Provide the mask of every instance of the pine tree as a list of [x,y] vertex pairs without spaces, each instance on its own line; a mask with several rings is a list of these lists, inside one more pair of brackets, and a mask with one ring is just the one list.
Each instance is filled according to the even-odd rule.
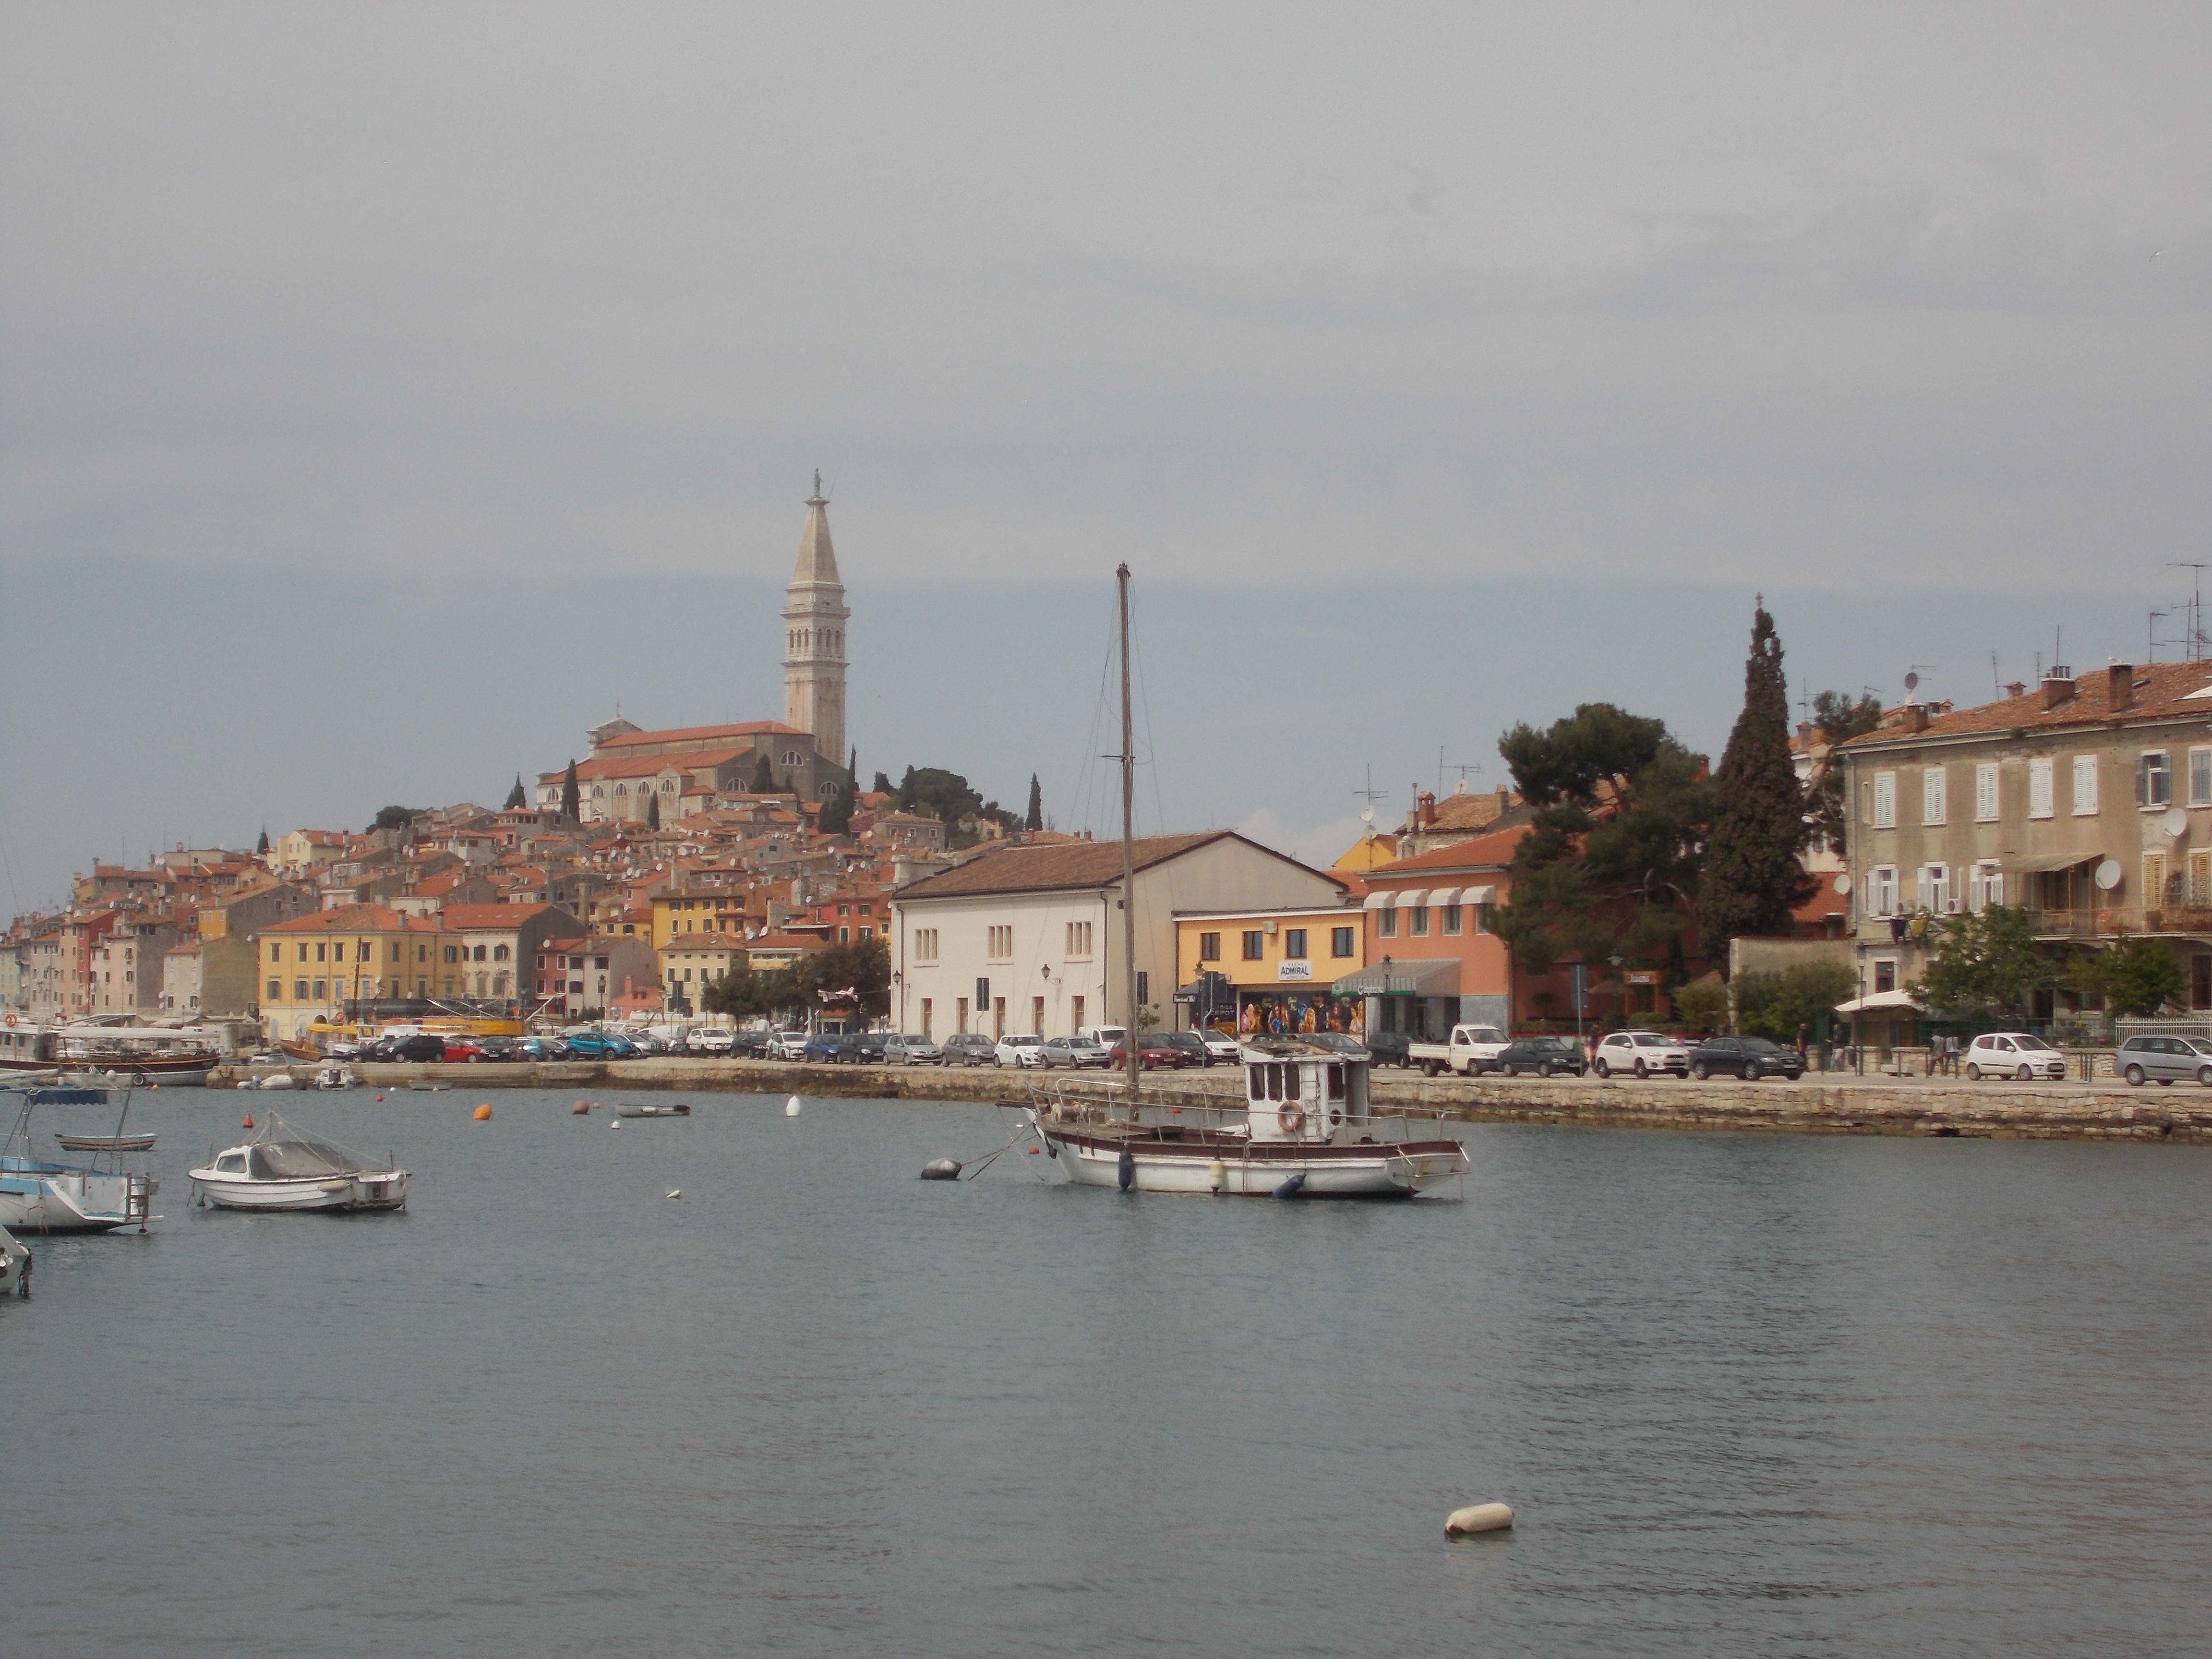
[[572,758],[567,768],[562,786],[561,799],[561,811],[563,817],[572,823],[580,821],[580,796],[577,776],[576,762]]
[[647,816],[647,826],[649,830],[657,831],[661,828],[661,816],[659,803],[659,794],[657,791],[649,795]]
[[760,794],[771,793],[775,786],[771,766],[767,752],[762,751],[758,755],[748,784],[748,793]]
[[526,804],[526,798],[522,781],[518,771],[514,785],[505,803],[505,810],[510,811],[522,809]]
[[1033,774],[1030,781],[1027,809],[1024,819],[1024,829],[1032,831],[1041,831],[1043,828],[1041,787],[1037,776]]
[[258,856],[266,856],[270,850],[270,840],[264,825],[261,830],[257,846],[256,852]]
[[1715,806],[1698,902],[1705,954],[1718,959],[1725,939],[1745,935],[1784,935],[1794,931],[1794,910],[1817,890],[1798,857],[1807,838],[1806,805],[1789,750],[1789,709],[1781,644],[1761,598],[1757,606],[1746,677],[1746,701],[1715,778]]

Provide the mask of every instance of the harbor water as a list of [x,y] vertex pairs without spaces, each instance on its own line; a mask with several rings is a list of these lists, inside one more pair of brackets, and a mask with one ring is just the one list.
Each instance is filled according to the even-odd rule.
[[[0,1305],[0,1423],[13,1476],[0,1614],[11,1654],[581,1653],[1200,1654],[2203,1654],[2212,1607],[2212,1152],[2194,1148],[1475,1127],[1464,1131],[1474,1164],[1459,1200],[1368,1205],[1133,1196],[1073,1188],[1018,1147],[973,1182],[918,1182],[928,1158],[981,1155],[1013,1133],[994,1109],[878,1102],[695,1096],[690,1118],[623,1121],[542,1092],[289,1095],[167,1089],[138,1096],[131,1125],[159,1131],[160,1223],[149,1236],[37,1240],[33,1299]],[[190,1207],[185,1169],[264,1105],[416,1172],[408,1212],[380,1217],[253,1216]],[[1513,1530],[1449,1542],[1446,1514],[1490,1499],[1515,1506]],[[42,1113],[38,1133],[112,1127],[79,1107]]]

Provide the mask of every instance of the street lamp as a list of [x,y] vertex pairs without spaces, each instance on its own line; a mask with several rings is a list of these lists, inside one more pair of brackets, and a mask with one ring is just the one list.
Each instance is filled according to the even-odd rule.
[[1856,944],[1855,950],[1857,964],[1858,1006],[1854,1011],[1852,1033],[1855,1069],[1859,1077],[1863,1078],[1863,1045],[1862,1036],[1865,1014],[1866,985],[1865,975],[1868,945],[1862,939]]
[[1615,1030],[1623,1029],[1625,1025],[1625,981],[1622,973],[1624,957],[1617,951],[1608,957],[1609,963],[1615,969],[1616,989],[1616,1012]]

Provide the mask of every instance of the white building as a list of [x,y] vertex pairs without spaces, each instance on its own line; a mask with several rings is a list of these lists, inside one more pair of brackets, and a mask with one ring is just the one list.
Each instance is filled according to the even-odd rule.
[[1118,841],[1006,846],[894,891],[892,1018],[897,1028],[939,1037],[954,1032],[1067,1034],[1086,1024],[1128,1024],[1121,917],[1133,914],[1139,1003],[1164,1030],[1173,1026],[1177,911],[1340,905],[1345,889],[1336,879],[1229,831],[1143,838],[1134,844],[1134,904],[1122,910],[1122,850]]
[[811,735],[815,750],[835,767],[846,762],[846,627],[850,617],[827,524],[826,506],[817,471],[814,495],[809,500],[799,551],[781,614],[787,628],[785,659],[786,725]]

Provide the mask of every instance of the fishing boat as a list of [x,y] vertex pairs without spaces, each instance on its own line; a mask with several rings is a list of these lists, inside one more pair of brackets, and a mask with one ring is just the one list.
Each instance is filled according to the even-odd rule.
[[0,1228],[25,1233],[101,1232],[134,1225],[143,1232],[153,1219],[149,1206],[160,1184],[147,1174],[124,1170],[121,1157],[137,1138],[125,1134],[131,1091],[124,1089],[122,1110],[111,1141],[125,1144],[100,1147],[88,1164],[70,1164],[40,1158],[33,1152],[31,1122],[38,1106],[110,1105],[113,1091],[58,1085],[0,1091],[21,1097],[13,1127],[0,1151]]
[[3,1228],[0,1228],[0,1297],[15,1296],[27,1297],[33,1262],[31,1253]]
[[388,1158],[381,1164],[291,1124],[270,1110],[250,1140],[221,1151],[204,1166],[187,1172],[199,1191],[202,1204],[232,1209],[347,1212],[404,1209],[410,1175]]
[[[1418,1141],[1404,1135],[1406,1119],[1379,1120],[1370,1107],[1369,1060],[1297,1036],[1249,1039],[1240,1048],[1245,1082],[1244,1100],[1233,1106],[1154,1106],[1146,1122],[1139,1044],[1126,1043],[1126,1079],[1090,1090],[1077,1083],[1035,1085],[1026,1112],[1028,1124],[1073,1183],[1131,1190],[1298,1197],[1415,1197],[1466,1173],[1470,1164],[1462,1145],[1440,1133]],[[1130,653],[1129,568],[1117,568],[1121,728],[1122,895],[1133,894],[1134,755]],[[1121,929],[1126,1007],[1139,1007],[1134,923]]]
[[350,1068],[341,1065],[326,1065],[318,1071],[311,1086],[319,1091],[335,1091],[349,1090],[358,1086],[358,1079]]
[[210,1072],[221,1061],[222,1040],[219,1033],[202,1029],[76,1023],[58,1026],[35,1024],[11,1014],[0,1027],[0,1072],[35,1073],[57,1070],[81,1076],[112,1077],[139,1084],[161,1083],[173,1086],[204,1085]]

